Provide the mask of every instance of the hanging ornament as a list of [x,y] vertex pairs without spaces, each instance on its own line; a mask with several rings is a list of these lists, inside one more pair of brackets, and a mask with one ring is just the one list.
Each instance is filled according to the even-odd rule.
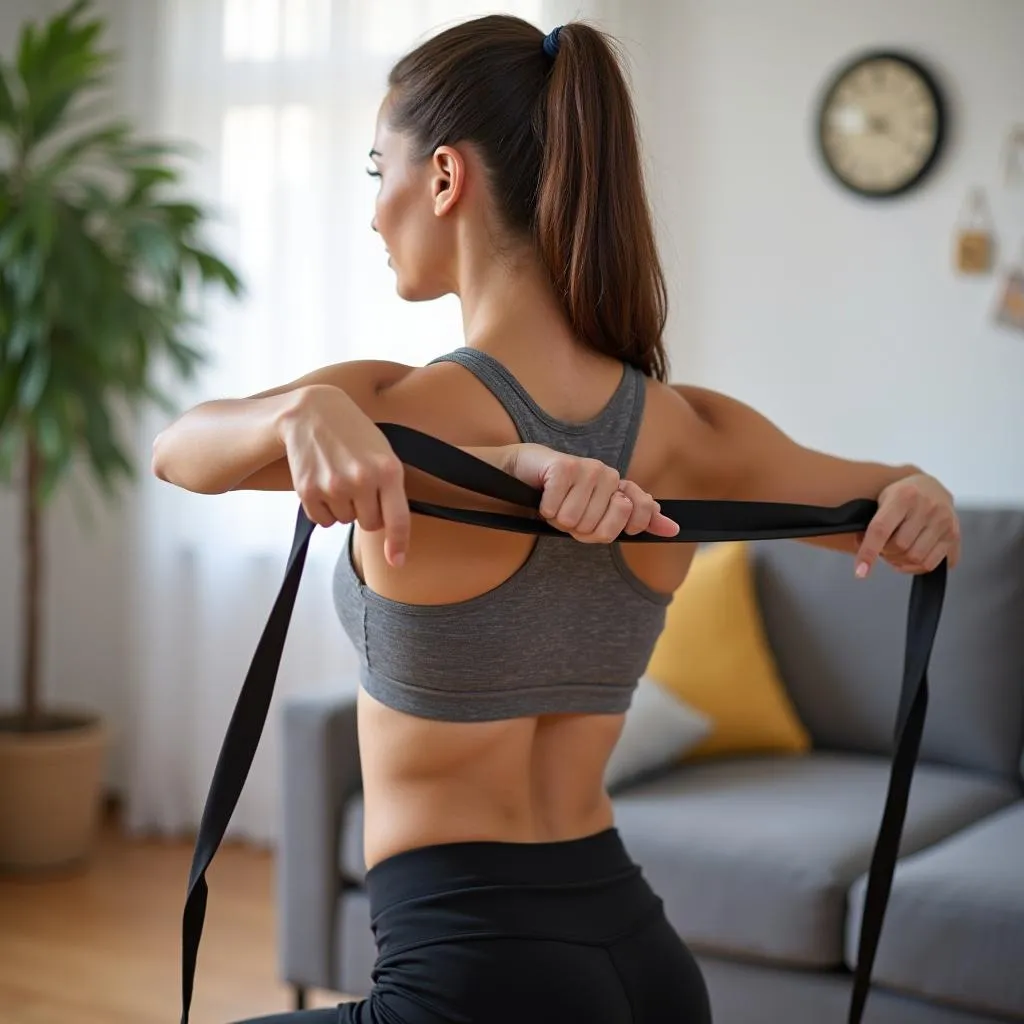
[[962,274],[986,274],[992,267],[994,252],[994,242],[992,222],[985,193],[982,188],[976,187],[969,192],[962,210],[955,238],[954,251],[954,261],[956,269]]
[[1010,130],[1004,146],[1003,155],[1003,168],[1005,185],[1009,188],[1019,188],[1024,187],[1024,124],[1015,126]]
[[1002,326],[1017,330],[1024,333],[1024,261],[1010,268],[1005,277],[997,303],[995,314],[995,322]]

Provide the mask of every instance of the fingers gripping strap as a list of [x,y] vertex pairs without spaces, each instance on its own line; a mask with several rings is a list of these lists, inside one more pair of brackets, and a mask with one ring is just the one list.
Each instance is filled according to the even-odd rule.
[[[310,540],[315,527],[300,506],[284,578],[242,686],[216,764],[196,839],[183,916],[181,1024],[188,1024],[198,952],[207,902],[206,872],[224,836],[255,755],[268,712]],[[927,669],[940,617],[946,582],[946,566],[943,562],[937,570],[914,578],[909,603],[904,668],[889,787],[870,868],[848,1024],[859,1024],[867,998],[873,964],[896,863],[913,773],[920,746],[928,700]],[[807,537],[866,530],[878,505],[864,498],[834,508],[780,503],[661,500],[662,512],[681,526],[678,535],[667,539],[646,534],[620,538],[624,542],[702,542]],[[437,439],[402,425],[379,425],[402,462],[462,488],[537,512],[541,493],[488,464]],[[450,508],[411,501],[410,508],[421,514],[501,530],[569,538],[539,518]]]
[[[680,525],[680,533],[670,539],[646,534],[621,538],[625,542],[699,542],[735,539],[759,540],[842,533],[866,528],[878,506],[873,500],[859,499],[835,508],[795,504],[659,499],[662,513]],[[394,424],[379,424],[402,463],[477,493],[536,511],[540,507],[541,492],[470,455],[435,438],[412,429]],[[542,520],[499,513],[449,508],[410,500],[412,510],[447,520],[509,531],[563,537],[567,534]]]

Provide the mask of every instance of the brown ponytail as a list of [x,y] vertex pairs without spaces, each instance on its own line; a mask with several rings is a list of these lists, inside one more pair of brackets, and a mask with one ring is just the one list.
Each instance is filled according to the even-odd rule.
[[388,80],[393,94],[389,118],[396,130],[411,132],[424,159],[440,145],[470,142],[478,146],[490,174],[494,197],[510,229],[532,237],[576,335],[593,349],[622,360],[664,382],[669,374],[663,339],[668,301],[642,174],[635,113],[617,53],[606,35],[580,21],[566,25],[546,48],[543,33],[523,20],[507,16],[489,16],[458,25],[427,41],[396,64]]

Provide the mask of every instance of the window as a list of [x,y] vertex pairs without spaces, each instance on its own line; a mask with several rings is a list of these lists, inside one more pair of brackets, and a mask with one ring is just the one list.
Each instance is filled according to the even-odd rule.
[[[458,302],[450,297],[427,304],[410,304],[398,299],[380,240],[371,229],[376,183],[365,174],[378,109],[392,62],[403,52],[448,23],[489,12],[491,8],[465,0],[172,0],[166,30],[166,128],[201,147],[196,182],[220,215],[215,240],[241,270],[248,291],[244,303],[218,302],[209,310],[202,341],[213,358],[195,398],[247,395],[295,378],[319,366],[347,359],[378,358],[418,365],[462,343]],[[230,543],[256,552],[278,550],[294,519],[294,495],[225,496],[203,512],[202,522],[184,526],[190,543]],[[541,24],[544,0],[508,0],[501,9]],[[224,517],[219,529],[209,517]]]

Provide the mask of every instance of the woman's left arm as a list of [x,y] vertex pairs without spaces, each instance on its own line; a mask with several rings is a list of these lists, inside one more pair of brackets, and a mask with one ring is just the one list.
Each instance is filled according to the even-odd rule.
[[902,572],[919,573],[934,570],[945,558],[953,568],[960,555],[960,531],[952,493],[935,478],[913,465],[891,465],[842,458],[801,446],[760,413],[739,401],[709,390],[687,385],[672,385],[687,402],[707,429],[709,486],[718,498],[834,506],[858,498],[870,498],[878,502],[878,510],[865,532],[834,537],[808,538],[808,542],[855,553],[857,576],[865,577],[880,557]]
[[676,536],[680,527],[661,513],[660,506],[654,497],[630,480],[622,479],[615,469],[595,459],[575,456],[532,443],[519,443],[498,447],[462,447],[464,451],[490,464],[541,492],[540,517],[580,542],[610,544],[622,534],[633,535],[646,532],[665,537]]

